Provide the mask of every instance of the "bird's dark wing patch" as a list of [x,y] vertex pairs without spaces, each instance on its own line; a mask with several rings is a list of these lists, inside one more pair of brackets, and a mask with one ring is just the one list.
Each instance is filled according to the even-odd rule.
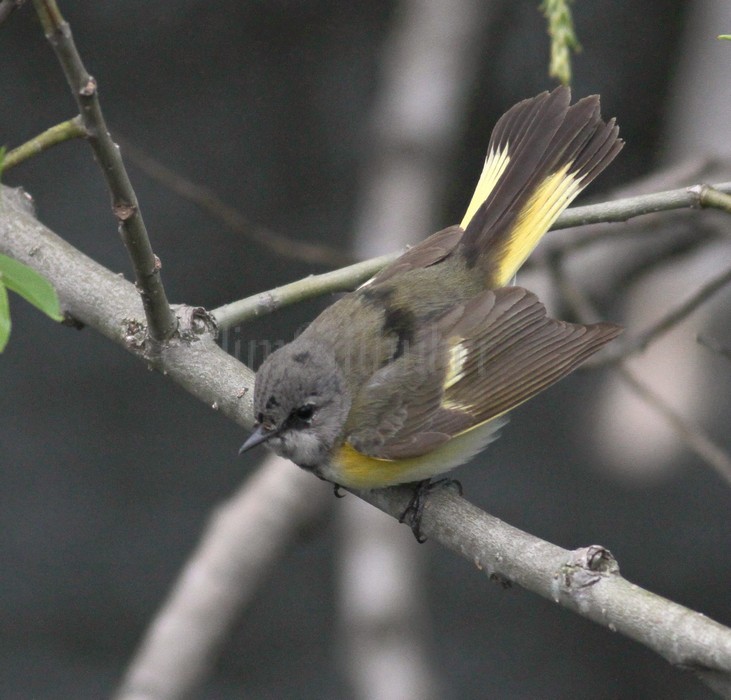
[[421,330],[413,346],[403,356],[376,372],[355,399],[351,416],[359,416],[357,425],[347,425],[348,441],[357,451],[386,460],[424,455],[453,437],[498,417],[527,400],[560,379],[621,332],[618,326],[605,323],[589,325],[567,323],[549,318],[537,297],[523,288],[509,287],[482,293],[451,310],[427,328]]

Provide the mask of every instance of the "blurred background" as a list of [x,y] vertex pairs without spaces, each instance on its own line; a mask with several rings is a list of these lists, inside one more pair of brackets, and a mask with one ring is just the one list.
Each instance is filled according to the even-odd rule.
[[[410,242],[461,219],[481,167],[492,124],[514,102],[556,85],[548,76],[549,40],[536,1],[436,2],[293,0],[150,3],[132,0],[104,3],[79,0],[61,4],[89,72],[96,77],[111,133],[239,210],[250,223],[296,239],[326,245],[353,259],[400,247],[393,226]],[[94,698],[110,696],[151,619],[199,538],[210,514],[255,468],[260,455],[235,456],[244,436],[239,429],[92,331],[58,327],[13,297],[13,333],[0,368],[0,698]],[[614,552],[627,579],[731,625],[731,486],[685,446],[667,424],[605,371],[577,373],[513,413],[501,439],[457,474],[470,501],[517,527],[569,549],[598,542]],[[644,648],[516,587],[504,591],[461,559],[430,542],[416,549],[408,531],[404,568],[414,566],[414,618],[434,698],[710,698],[710,690]],[[573,5],[581,52],[574,59],[574,96],[601,93],[603,115],[617,117],[627,146],[588,195],[598,200],[648,177],[655,190],[729,178],[730,44],[715,37],[731,31],[731,7],[720,0],[595,1]],[[349,532],[370,529],[365,520],[343,526],[346,499],[335,502],[304,530],[237,621],[213,672],[195,698],[367,698],[342,641]],[[128,164],[171,300],[211,308],[333,266],[284,256],[231,229],[162,182],[133,158]],[[729,263],[729,222],[713,212],[694,212],[684,219],[668,215],[633,224],[638,239],[651,234],[671,249],[656,266],[645,247],[642,267],[631,244],[615,255],[609,247],[568,267],[595,298],[604,318],[622,323],[634,335]],[[130,267],[109,209],[108,196],[87,144],[72,141],[8,172],[3,182],[24,187],[34,196],[40,220],[97,261],[130,278]],[[729,360],[695,343],[699,332],[730,346],[729,294],[720,294],[632,366],[672,405],[728,448]],[[76,113],[74,103],[29,2],[0,28],[0,143],[12,148]],[[332,298],[287,309],[222,336],[224,348],[257,365],[268,342],[289,338]],[[566,316],[545,275],[530,270],[520,283],[538,290]],[[406,531],[387,519],[384,538]],[[379,591],[379,570],[369,569]]]

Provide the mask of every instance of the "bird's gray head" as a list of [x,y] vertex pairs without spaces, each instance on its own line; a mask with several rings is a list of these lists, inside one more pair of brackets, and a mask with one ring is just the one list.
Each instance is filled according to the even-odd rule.
[[254,397],[255,431],[241,448],[241,452],[265,441],[277,454],[292,460],[301,467],[314,468],[323,464],[341,432],[350,408],[350,396],[341,371],[329,349],[301,339],[293,342],[271,354],[260,367],[256,375]]

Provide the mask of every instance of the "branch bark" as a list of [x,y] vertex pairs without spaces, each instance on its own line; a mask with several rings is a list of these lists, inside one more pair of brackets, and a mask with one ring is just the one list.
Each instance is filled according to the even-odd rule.
[[[700,679],[723,697],[731,697],[731,630],[702,615],[631,583],[620,575],[617,562],[607,549],[594,544],[571,552],[515,528],[480,510],[449,489],[441,489],[430,496],[425,506],[422,530],[424,534],[472,562],[491,579],[501,582],[513,582],[614,631],[619,632],[652,649],[674,665],[697,674]],[[360,497],[394,517],[402,513],[412,495],[408,486],[358,493]]]
[[65,141],[77,138],[86,138],[87,133],[80,115],[76,115],[72,119],[65,121],[50,128],[26,142],[8,152],[3,160],[2,167],[4,172],[56,145]]
[[21,190],[4,187],[0,188],[0,250],[37,270],[53,284],[59,296],[62,310],[77,322],[90,326],[178,383],[192,394],[247,429],[252,425],[252,400],[253,372],[218,347],[214,341],[214,323],[202,309],[182,306],[175,309],[180,325],[177,334],[165,344],[150,343],[145,331],[143,307],[134,285],[90,259],[37,221],[32,214],[29,198]]

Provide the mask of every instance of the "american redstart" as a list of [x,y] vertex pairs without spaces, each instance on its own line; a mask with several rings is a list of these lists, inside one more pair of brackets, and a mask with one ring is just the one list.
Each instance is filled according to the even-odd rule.
[[575,324],[548,318],[544,305],[529,290],[511,284],[520,267],[562,211],[611,162],[623,146],[614,121],[602,122],[598,95],[587,97],[570,106],[570,89],[561,87],[518,103],[500,118],[492,133],[482,174],[461,224],[439,231],[409,250],[367,282],[323,311],[294,341],[271,354],[257,371],[254,390],[255,430],[241,448],[242,452],[265,441],[275,452],[336,485],[364,490],[429,479],[467,461],[494,439],[506,413],[563,377],[622,331],[610,323]]

